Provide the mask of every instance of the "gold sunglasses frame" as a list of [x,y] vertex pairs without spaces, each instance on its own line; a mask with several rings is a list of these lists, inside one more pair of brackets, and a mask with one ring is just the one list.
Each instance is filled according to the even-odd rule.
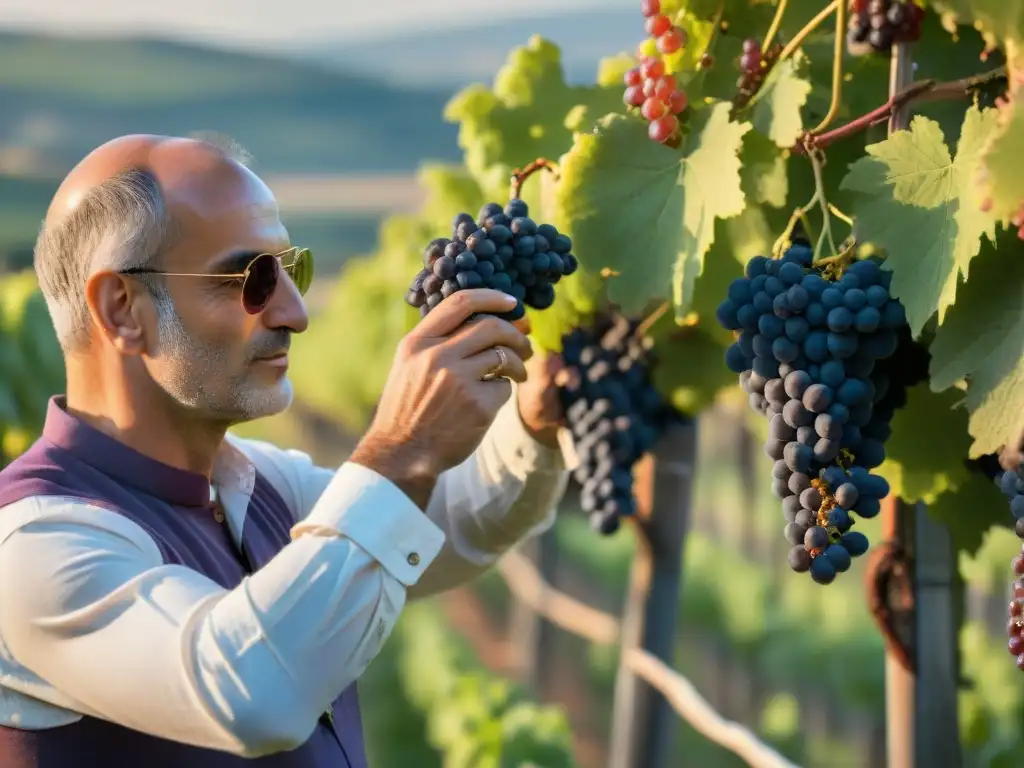
[[[213,273],[172,273],[159,270],[144,268],[132,268],[118,272],[127,275],[150,274],[178,277],[199,277],[217,279],[229,279],[242,280],[244,285],[249,276],[253,264],[259,259],[270,256],[277,259],[281,270],[292,280],[301,295],[305,295],[311,284],[314,272],[314,261],[312,251],[307,248],[294,246],[276,254],[264,253],[256,255],[242,273],[223,274]],[[297,280],[295,272],[299,266],[304,266],[304,272],[308,272],[308,276],[304,275]],[[288,264],[284,264],[284,256],[294,253],[294,259]],[[301,278],[304,285],[300,283]]]

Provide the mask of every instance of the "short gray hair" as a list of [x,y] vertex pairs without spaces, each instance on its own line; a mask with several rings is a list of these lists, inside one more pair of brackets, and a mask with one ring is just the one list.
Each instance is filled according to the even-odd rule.
[[[43,225],[37,239],[34,252],[34,266],[60,345],[65,354],[84,351],[90,341],[90,319],[85,294],[86,281],[98,270],[118,271],[136,268],[158,269],[166,252],[172,247],[176,236],[176,223],[169,213],[157,179],[151,172],[141,169],[128,169],[92,188],[66,218],[49,226]],[[206,132],[190,136],[225,158],[247,165],[251,158],[240,145],[225,135]],[[170,298],[160,276],[147,274],[137,276],[153,296],[162,312],[169,309]]]
[[[44,225],[37,239],[34,254],[34,266],[61,347],[66,354],[85,350],[90,340],[90,320],[85,294],[86,282],[93,273],[100,270],[118,271],[135,268],[157,268],[174,235],[175,226],[167,210],[158,182],[152,173],[141,169],[128,169],[92,188],[66,218],[50,226]],[[146,286],[152,290],[155,286],[148,280]]]

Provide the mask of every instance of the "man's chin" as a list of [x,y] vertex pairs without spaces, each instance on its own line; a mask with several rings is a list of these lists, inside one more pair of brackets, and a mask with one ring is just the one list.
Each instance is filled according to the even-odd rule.
[[294,390],[291,380],[283,376],[280,380],[269,386],[254,387],[245,393],[241,393],[236,400],[237,414],[231,421],[237,424],[275,416],[287,410],[294,400]]

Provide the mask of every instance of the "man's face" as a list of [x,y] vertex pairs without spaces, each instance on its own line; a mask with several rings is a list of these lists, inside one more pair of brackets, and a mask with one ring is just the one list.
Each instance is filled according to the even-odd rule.
[[[172,276],[163,278],[171,301],[157,303],[156,348],[145,362],[151,376],[167,394],[182,405],[213,418],[241,422],[279,413],[288,407],[294,394],[287,376],[287,353],[292,333],[304,331],[308,320],[300,294],[288,276],[281,272],[278,287],[262,314],[250,315],[242,308],[242,281],[218,278]],[[253,174],[241,166],[226,163],[205,171],[191,189],[177,187],[169,204],[183,234],[164,262],[163,271],[174,273],[227,274],[242,273],[253,258],[262,253],[280,253],[290,246],[287,232],[280,221],[276,203],[268,188]]]

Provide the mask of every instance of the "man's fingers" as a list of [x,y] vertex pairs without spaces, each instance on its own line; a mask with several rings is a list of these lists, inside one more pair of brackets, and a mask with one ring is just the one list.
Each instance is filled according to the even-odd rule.
[[522,359],[513,351],[501,345],[498,345],[484,350],[467,359],[466,363],[476,378],[482,379],[486,376],[491,375],[512,380],[522,384],[527,378],[526,366]]
[[468,318],[477,313],[494,314],[508,312],[516,306],[515,298],[501,291],[482,288],[457,291],[439,304],[422,319],[412,333],[427,337],[445,337],[456,331]]
[[464,359],[499,345],[507,347],[524,360],[533,356],[533,350],[528,338],[508,322],[492,315],[478,317],[458,330],[446,344],[458,358]]

